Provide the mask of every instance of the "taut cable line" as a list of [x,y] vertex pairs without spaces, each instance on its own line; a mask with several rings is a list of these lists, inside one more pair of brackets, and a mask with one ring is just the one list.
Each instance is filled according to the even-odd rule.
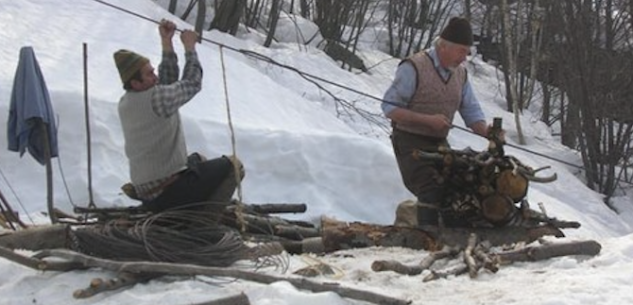
[[[539,156],[545,158],[550,159],[569,166],[582,170],[584,170],[585,169],[581,166],[577,165],[570,162],[554,158],[551,157],[544,154],[527,149],[520,146],[505,142],[504,145],[510,147]],[[470,133],[474,135],[478,135],[477,134],[466,128],[460,127],[461,126],[452,125],[452,127],[465,132]]]
[[[321,89],[324,88],[314,81],[314,80],[328,84],[368,98],[399,107],[403,106],[391,101],[387,101],[356,89],[335,82],[313,74],[307,73],[291,66],[280,63],[271,58],[253,51],[231,47],[215,41],[202,37],[201,40],[224,48],[236,52],[241,53],[245,55],[292,71],[298,74],[305,79],[312,82]],[[530,150],[519,146],[506,143],[507,146],[529,153],[563,164],[585,171],[587,170],[582,166]],[[129,14],[156,24],[160,24],[158,21],[134,12],[106,2],[101,0],[93,0],[93,1],[123,12]],[[474,135],[478,135],[469,130],[458,126],[452,125],[457,129],[467,132]],[[179,28],[175,30],[182,32]]]

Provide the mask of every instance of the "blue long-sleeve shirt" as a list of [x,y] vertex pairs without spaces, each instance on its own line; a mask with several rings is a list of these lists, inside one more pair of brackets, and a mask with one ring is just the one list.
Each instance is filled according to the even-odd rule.
[[[26,46],[21,48],[18,66],[16,70],[10,104],[7,134],[9,150],[19,152],[21,157],[27,149],[35,160],[42,165],[46,164],[45,145],[49,146],[50,157],[58,157],[57,134],[54,115],[48,90],[44,78],[32,47]],[[41,120],[47,127],[44,131],[37,128],[36,120]],[[49,143],[43,142],[46,137]]]
[[[381,106],[384,114],[387,115],[396,108],[406,108],[409,102],[415,93],[418,81],[416,77],[416,72],[415,68],[411,62],[405,61],[397,69],[394,81],[385,93],[383,99]],[[462,101],[459,110],[459,112],[467,126],[479,121],[486,120],[478,100],[474,94],[470,81],[467,78],[462,91]],[[442,67],[439,62],[435,49],[430,49],[428,52],[436,69],[445,81],[451,76],[451,71]],[[417,77],[424,77],[423,74]]]

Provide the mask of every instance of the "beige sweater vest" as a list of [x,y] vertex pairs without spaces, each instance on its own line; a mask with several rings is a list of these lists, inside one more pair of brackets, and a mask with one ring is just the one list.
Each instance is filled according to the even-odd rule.
[[[433,114],[443,114],[452,122],[454,116],[461,104],[463,87],[466,80],[466,71],[464,67],[460,66],[453,70],[447,81],[444,80],[434,66],[432,60],[429,55],[424,52],[418,52],[404,60],[411,62],[416,70],[418,83],[416,90],[411,100],[408,105],[408,109],[415,112],[432,115]],[[402,124],[396,124],[396,127],[401,130],[412,133],[441,139],[446,138],[448,131],[444,132],[439,132],[425,126]]]

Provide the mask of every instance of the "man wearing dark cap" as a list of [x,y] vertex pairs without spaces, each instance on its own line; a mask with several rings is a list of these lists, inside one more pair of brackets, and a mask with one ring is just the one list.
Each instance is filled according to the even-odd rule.
[[[438,210],[445,196],[445,189],[437,179],[443,167],[434,160],[427,160],[414,154],[415,151],[436,152],[442,147],[448,148],[447,138],[455,113],[459,112],[467,126],[479,135],[486,136],[488,128],[482,111],[467,76],[467,71],[461,64],[469,53],[473,42],[472,30],[470,24],[465,18],[453,17],[442,31],[433,48],[419,52],[403,60],[397,69],[394,81],[385,94],[382,105],[383,112],[392,122],[393,129],[391,138],[395,154],[404,184],[417,198],[417,202],[409,201],[400,204],[396,212],[396,225],[413,226],[437,226],[440,214]],[[449,226],[457,225],[449,222],[444,219],[444,225]]]
[[142,201],[145,208],[156,213],[169,209],[206,201],[212,201],[223,204],[230,200],[237,184],[234,167],[239,169],[240,179],[243,175],[240,161],[232,157],[222,157],[206,161],[197,153],[188,156],[179,109],[193,98],[202,88],[202,68],[195,49],[198,37],[196,32],[189,30],[183,31],[180,37],[185,51],[185,65],[182,78],[179,80],[178,58],[174,51],[172,40],[176,29],[175,23],[163,20],[159,26],[162,48],[162,61],[158,68],[158,77],[154,72],[154,68],[146,57],[127,50],[120,50],[114,53],[114,60],[126,93],[120,99],[118,110],[125,141],[125,152],[129,162],[131,183],[124,186],[124,191],[131,197]]

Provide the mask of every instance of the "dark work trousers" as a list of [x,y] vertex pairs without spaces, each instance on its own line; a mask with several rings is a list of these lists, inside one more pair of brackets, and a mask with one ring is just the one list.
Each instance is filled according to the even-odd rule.
[[167,186],[158,197],[150,201],[143,203],[143,206],[155,213],[170,209],[182,207],[189,204],[198,203],[209,200],[224,180],[231,176],[230,174],[234,169],[229,157],[224,156],[219,158],[204,161],[194,162],[189,161],[188,168],[181,172],[176,180]]
[[442,160],[432,160],[421,158],[415,155],[415,151],[421,151],[435,153],[440,146],[449,147],[446,139],[442,139],[419,135],[407,132],[394,128],[391,137],[393,147],[403,182],[407,189],[417,197],[418,201],[421,205],[418,208],[418,220],[420,224],[431,225],[438,225],[438,210],[442,201],[445,196],[445,188],[438,181],[443,165]]

